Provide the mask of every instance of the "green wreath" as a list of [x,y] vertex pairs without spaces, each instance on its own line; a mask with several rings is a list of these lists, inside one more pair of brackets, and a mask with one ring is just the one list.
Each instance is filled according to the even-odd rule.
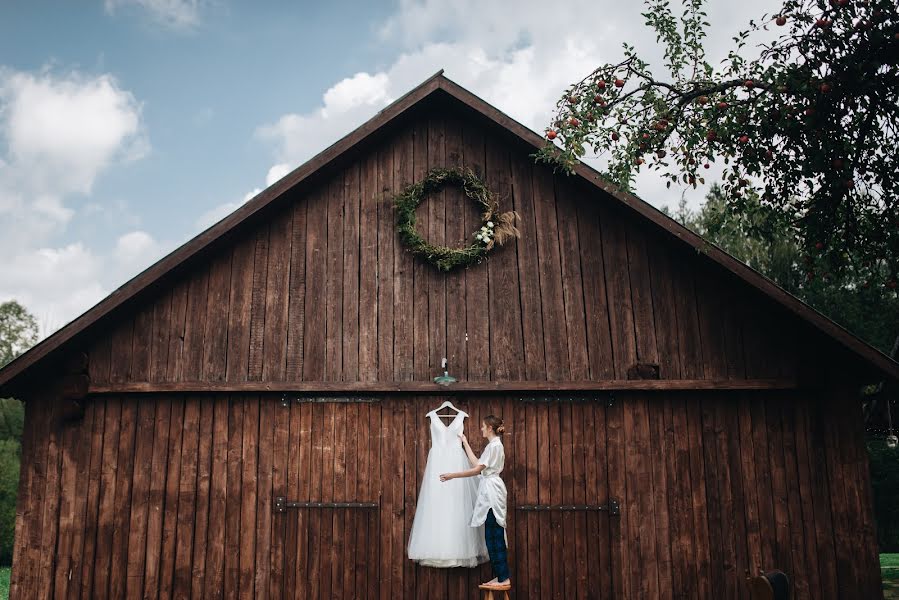
[[[519,215],[514,211],[498,214],[498,204],[494,196],[486,186],[471,170],[454,168],[433,168],[422,181],[407,186],[394,200],[397,216],[397,223],[400,240],[410,253],[425,260],[443,272],[480,263],[497,244],[502,245],[508,240],[519,237],[520,233],[514,225]],[[460,186],[466,196],[477,205],[482,214],[482,226],[472,234],[473,242],[466,247],[456,248],[429,244],[417,231],[415,211],[428,195],[449,184]]]

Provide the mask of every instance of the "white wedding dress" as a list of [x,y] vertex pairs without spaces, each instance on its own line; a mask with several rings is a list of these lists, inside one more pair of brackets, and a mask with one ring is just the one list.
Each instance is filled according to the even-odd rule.
[[440,474],[470,470],[471,466],[457,435],[463,430],[464,414],[460,413],[446,426],[433,411],[426,415],[430,420],[431,444],[418,499],[407,550],[408,558],[428,567],[474,567],[489,560],[484,537],[484,527],[470,527],[478,488],[477,477],[459,478],[444,482],[439,479]]

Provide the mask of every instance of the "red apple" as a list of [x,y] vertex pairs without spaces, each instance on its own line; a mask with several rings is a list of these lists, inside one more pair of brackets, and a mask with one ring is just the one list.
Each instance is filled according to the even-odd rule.
[[728,108],[728,103],[724,101],[720,101],[717,105],[718,108],[723,110],[724,109]]
[[640,158],[637,158],[635,161],[635,162],[637,165],[641,165],[644,163],[644,159]]
[[620,88],[624,86],[625,82],[621,79],[617,79],[617,77],[614,82],[615,87],[616,87]]
[[779,26],[783,26],[785,25],[787,21],[786,17],[785,17],[781,15],[777,17],[775,23]]
[[554,140],[557,136],[557,132],[551,129],[546,131],[546,137],[550,140]]
[[706,138],[708,141],[712,141],[716,139],[717,135],[715,131],[710,129],[707,133]]
[[827,83],[822,83],[819,89],[820,89],[821,93],[828,93],[832,90],[831,86]]
[[740,143],[746,144],[749,140],[749,136],[747,135],[741,135],[739,138]]
[[597,88],[600,90],[604,90],[606,87],[606,82],[602,80],[601,80],[597,82]]
[[819,28],[825,29],[830,27],[831,23],[830,19],[824,18],[820,18],[816,20],[815,26]]
[[804,110],[806,116],[812,116],[814,113],[815,112],[813,108],[809,107]]
[[748,89],[752,89],[754,86],[754,81],[750,79],[748,79],[744,81],[743,86]]
[[659,159],[664,158],[666,155],[666,151],[664,150],[658,150],[656,154]]
[[850,180],[845,181],[845,186],[850,189],[854,188],[855,184],[854,180],[852,179],[848,179]]
[[825,245],[821,242],[817,242],[814,247],[818,250],[822,250],[824,246]]
[[597,103],[601,103],[603,100],[601,96],[602,95],[596,94],[594,97],[594,102]]
[[580,122],[577,118],[573,117],[569,119],[569,123],[572,127],[576,127],[579,126]]
[[642,139],[646,140],[650,138],[650,135],[647,133],[643,133],[642,135]]
[[709,99],[708,98],[707,96],[703,95],[700,96],[696,98],[696,100],[699,104],[703,105],[707,103]]
[[618,141],[619,139],[619,135],[617,132],[613,132],[611,135],[611,139],[614,141]]
[[579,100],[579,97],[575,96],[572,96],[568,98],[568,102],[571,104],[577,104]]
[[708,163],[706,163],[703,165],[705,169],[709,169],[710,168],[710,164]]

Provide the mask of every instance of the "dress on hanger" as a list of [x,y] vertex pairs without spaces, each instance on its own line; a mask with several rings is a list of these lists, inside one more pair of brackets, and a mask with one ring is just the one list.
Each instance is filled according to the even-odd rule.
[[469,470],[471,466],[458,437],[464,426],[464,414],[459,412],[449,425],[443,423],[434,410],[425,415],[430,419],[431,444],[421,485],[407,549],[408,558],[425,566],[446,568],[455,567],[474,567],[489,560],[482,527],[470,527],[477,493],[478,484],[475,478],[458,478],[442,483],[438,477],[443,473]]

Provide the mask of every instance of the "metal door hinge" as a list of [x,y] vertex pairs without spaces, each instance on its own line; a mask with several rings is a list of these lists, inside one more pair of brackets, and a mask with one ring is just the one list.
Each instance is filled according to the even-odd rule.
[[608,511],[611,516],[620,516],[620,507],[619,502],[615,499],[610,499],[608,503],[603,505],[578,505],[574,504],[568,505],[546,505],[530,504],[517,506],[515,509],[525,511],[562,511],[566,512],[577,511]]

